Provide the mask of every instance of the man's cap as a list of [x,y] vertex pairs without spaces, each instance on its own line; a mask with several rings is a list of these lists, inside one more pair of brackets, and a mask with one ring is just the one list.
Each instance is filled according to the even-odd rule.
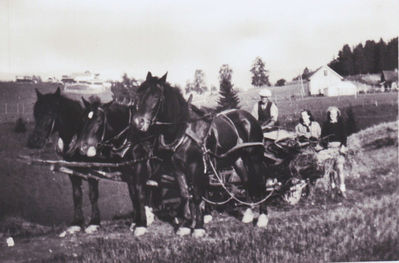
[[271,97],[272,95],[272,94],[271,90],[267,89],[263,89],[259,91],[259,96],[262,97]]

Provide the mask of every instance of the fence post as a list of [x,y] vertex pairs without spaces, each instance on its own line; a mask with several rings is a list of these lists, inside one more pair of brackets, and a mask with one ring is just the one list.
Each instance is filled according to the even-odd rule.
[[8,114],[7,111],[7,103],[5,103],[5,114],[7,115]]
[[19,114],[19,103],[17,103],[17,114]]

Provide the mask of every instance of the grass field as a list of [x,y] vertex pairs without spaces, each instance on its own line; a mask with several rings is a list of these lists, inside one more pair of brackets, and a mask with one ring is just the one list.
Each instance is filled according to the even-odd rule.
[[207,226],[207,237],[200,239],[189,237],[180,238],[175,235],[171,226],[158,220],[149,228],[150,232],[141,238],[134,238],[128,228],[128,220],[104,221],[101,231],[93,235],[79,234],[62,239],[57,236],[63,226],[44,227],[16,218],[8,217],[3,219],[0,224],[1,240],[13,235],[16,243],[15,247],[7,248],[3,241],[0,245],[0,261],[9,261],[94,262],[252,262],[320,262],[343,261],[384,260],[399,260],[399,221],[398,210],[399,204],[398,149],[398,121],[376,126],[350,136],[348,141],[349,153],[347,167],[348,174],[347,179],[348,198],[344,200],[340,199],[332,199],[326,189],[326,179],[320,180],[312,199],[302,199],[298,205],[292,207],[278,203],[271,206],[269,210],[270,219],[268,228],[264,231],[251,225],[244,225],[236,218],[223,214],[213,213],[216,219]]
[[[26,86],[6,86],[0,84],[0,194],[0,262],[15,261],[54,261],[103,262],[114,261],[165,262],[197,262],[212,261],[251,262],[255,261],[266,262],[274,261],[293,262],[384,260],[399,259],[398,192],[398,154],[397,141],[398,137],[397,122],[370,128],[350,137],[349,146],[351,151],[347,185],[349,198],[345,200],[332,200],[325,191],[325,181],[321,180],[312,200],[302,200],[295,208],[278,203],[272,204],[269,214],[270,220],[268,229],[262,230],[242,224],[238,219],[224,214],[215,214],[217,219],[207,226],[207,238],[197,240],[190,237],[182,238],[176,237],[171,226],[157,219],[150,232],[141,239],[134,238],[128,229],[129,223],[128,219],[110,220],[115,217],[122,218],[132,210],[126,185],[118,183],[101,183],[99,205],[104,220],[103,227],[99,233],[89,236],[82,234],[61,239],[57,236],[72,219],[72,196],[70,182],[66,176],[50,172],[48,167],[30,166],[15,161],[19,154],[33,154],[37,157],[55,158],[54,145],[50,144],[42,151],[32,151],[24,148],[28,135],[12,133],[18,113],[4,118],[3,104],[29,103],[32,107],[36,97],[34,88],[39,88],[43,93],[55,91],[56,85],[36,86],[30,84]],[[380,123],[398,120],[398,93],[381,93],[334,98],[316,97],[300,97],[290,93],[292,89],[280,90],[276,102],[279,108],[281,125],[290,129],[297,123],[299,109],[309,108],[320,123],[324,120],[327,106],[336,105],[345,113],[351,105],[359,129],[364,129]],[[239,93],[242,108],[249,110],[258,99],[257,90]],[[84,183],[84,211],[87,220],[90,210],[86,185]],[[7,248],[4,241],[7,236],[14,236],[16,247]],[[31,119],[31,111],[26,107],[24,119]],[[216,98],[209,98],[207,106],[215,105]],[[28,132],[32,130],[34,124],[28,123]],[[80,95],[74,97],[79,100]]]

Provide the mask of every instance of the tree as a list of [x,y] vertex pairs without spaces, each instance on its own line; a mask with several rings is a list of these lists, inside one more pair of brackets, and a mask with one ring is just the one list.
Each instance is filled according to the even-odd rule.
[[343,48],[342,51],[339,56],[339,60],[341,61],[342,65],[342,70],[343,70],[342,74],[346,76],[349,75],[353,75],[354,70],[353,69],[353,55],[350,47],[346,44]]
[[367,40],[364,46],[365,65],[364,68],[366,73],[374,73],[376,72],[375,53],[376,43],[372,40]]
[[366,60],[364,52],[364,49],[362,44],[358,44],[354,49],[353,52],[353,64],[354,62],[353,69],[353,73],[356,74],[362,74],[366,73]]
[[389,42],[387,46],[387,62],[386,60],[387,65],[387,69],[397,69],[398,67],[398,37],[396,37]]
[[306,67],[305,68],[302,74],[302,79],[304,80],[308,80],[310,73],[309,69]]
[[199,69],[198,69],[195,71],[193,84],[188,81],[186,84],[186,88],[185,89],[186,93],[192,92],[192,91],[197,93],[200,94],[201,94],[207,91],[208,89],[205,83],[205,75],[203,71]]
[[284,86],[286,81],[285,79],[280,79],[276,82],[276,86]]
[[376,71],[376,73],[386,69],[386,61],[385,63],[386,57],[386,50],[387,48],[385,43],[382,38],[381,38],[379,42],[377,43],[375,53]]
[[219,92],[220,96],[218,102],[217,111],[222,111],[228,109],[239,108],[239,99],[237,93],[233,88],[233,85],[231,81],[232,79],[232,70],[227,64],[223,64],[225,65],[222,65],[219,71],[219,79],[220,85]]
[[139,82],[134,78],[129,78],[127,74],[125,72],[122,77],[122,81],[112,83],[111,90],[113,99],[117,101],[126,102],[126,103],[130,100],[131,100],[135,97],[136,91],[139,85]]
[[270,86],[269,77],[268,72],[265,67],[265,64],[260,57],[256,57],[250,71],[252,74],[252,80],[251,84],[255,86],[255,87]]

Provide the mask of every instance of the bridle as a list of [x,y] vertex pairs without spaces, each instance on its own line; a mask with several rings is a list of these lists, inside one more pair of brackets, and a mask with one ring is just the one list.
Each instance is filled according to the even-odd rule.
[[103,147],[106,146],[114,146],[112,143],[113,141],[118,139],[129,130],[131,123],[131,111],[129,108],[129,122],[127,126],[120,132],[114,136],[106,140],[105,139],[108,123],[108,118],[106,113],[103,108],[99,107],[97,107],[97,110],[103,113],[103,127],[100,140],[98,144],[99,145]]

